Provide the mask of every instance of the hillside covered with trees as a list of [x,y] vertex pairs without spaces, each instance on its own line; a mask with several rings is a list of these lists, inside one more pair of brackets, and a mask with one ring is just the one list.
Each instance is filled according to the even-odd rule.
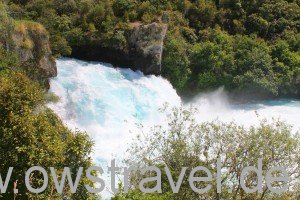
[[181,93],[195,94],[200,91],[210,90],[223,86],[230,91],[243,92],[252,95],[267,97],[286,96],[299,97],[300,38],[299,34],[300,24],[300,4],[298,0],[263,0],[259,1],[249,0],[174,0],[170,1],[160,0],[64,0],[6,0],[10,14],[14,19],[32,20],[43,24],[49,32],[52,51],[57,56],[67,56],[71,54],[73,47],[90,44],[98,44],[102,46],[117,49],[126,49],[127,45],[126,32],[138,24],[148,24],[152,22],[168,24],[168,30],[164,45],[164,50],[162,62],[163,76],[169,79],[175,88]]
[[[0,0],[0,167],[0,171],[13,166],[15,170],[8,187],[8,192],[0,195],[1,199],[96,199],[100,197],[87,193],[84,184],[95,185],[87,179],[81,179],[78,193],[72,194],[69,188],[65,188],[63,194],[58,194],[51,184],[42,194],[36,195],[28,192],[24,184],[24,171],[32,166],[55,167],[61,175],[64,166],[72,167],[74,173],[80,166],[87,168],[92,165],[91,153],[93,149],[93,143],[86,133],[69,130],[46,104],[58,99],[47,92],[49,85],[48,78],[56,76],[55,59],[61,56],[72,56],[74,49],[94,44],[126,52],[128,48],[127,32],[138,25],[151,23],[166,24],[168,28],[163,46],[162,65],[162,75],[169,80],[181,95],[192,95],[223,86],[232,93],[264,98],[287,97],[300,98],[300,0],[117,0]],[[161,168],[166,163],[177,177],[180,165],[204,165],[210,168],[214,167],[216,157],[208,157],[208,151],[217,151],[227,158],[228,169],[234,173],[234,177],[224,177],[225,181],[233,181],[235,194],[223,194],[219,196],[214,191],[207,194],[206,199],[226,198],[245,199],[299,199],[299,185],[291,185],[292,190],[281,195],[274,195],[264,187],[265,194],[244,194],[234,180],[239,175],[241,167],[235,162],[242,162],[246,165],[254,163],[261,153],[267,156],[264,171],[277,164],[290,166],[289,173],[298,177],[300,173],[291,170],[299,167],[299,136],[292,134],[291,127],[281,122],[270,124],[263,123],[258,127],[245,128],[232,124],[195,124],[192,115],[189,111],[175,110],[170,116],[169,130],[160,129],[144,138],[144,143],[137,143],[132,150],[132,157],[127,161],[144,165],[153,164]],[[198,199],[204,197],[189,190],[185,181],[180,196],[172,195],[169,188],[165,188],[164,194],[145,195],[140,193],[134,184],[129,194],[124,194],[122,190],[113,198],[118,199]],[[157,153],[161,159],[157,160],[141,150],[150,150],[157,145],[160,149]],[[30,181],[35,188],[41,186],[41,174],[35,174]],[[191,143],[191,139],[198,139],[203,142],[196,145]],[[251,175],[246,184],[252,186],[254,180]],[[131,180],[138,182],[142,177],[138,175]],[[200,150],[205,157],[201,159],[197,157]],[[17,195],[13,193],[16,188],[20,191]],[[245,160],[244,153],[250,156]],[[225,148],[217,150],[216,146]],[[168,182],[164,178],[163,185]]]
[[[35,41],[36,42],[44,40],[47,41],[47,33],[42,25],[33,22],[25,21],[18,21],[11,18],[6,11],[7,7],[0,1],[0,114],[0,156],[1,162],[0,166],[1,184],[4,184],[5,178],[9,168],[13,166],[13,172],[8,183],[6,192],[1,188],[0,198],[9,200],[12,199],[62,199],[66,198],[79,199],[97,199],[98,197],[92,194],[89,194],[84,186],[87,184],[93,186],[93,182],[84,177],[80,180],[77,194],[72,194],[69,187],[65,187],[61,195],[55,189],[54,183],[49,181],[50,183],[43,193],[38,194],[30,193],[25,185],[25,171],[34,166],[41,166],[48,171],[50,167],[54,167],[57,171],[57,176],[61,177],[63,171],[65,166],[69,166],[73,176],[80,166],[86,169],[92,165],[92,160],[90,155],[93,150],[93,142],[86,133],[82,132],[69,130],[53,111],[46,106],[46,103],[58,100],[56,96],[49,94],[45,88],[45,78],[38,65],[39,58],[35,56],[35,60],[22,61],[26,56],[20,56],[19,53],[29,52],[33,51],[34,56],[39,55],[45,57],[40,51],[34,52],[34,41],[38,37],[43,38]],[[30,177],[30,182],[34,188],[42,187],[44,178],[41,173],[33,173]],[[25,32],[25,36],[20,45],[15,43],[20,40],[13,40],[12,34]],[[47,46],[40,46],[39,48],[46,52]],[[35,31],[34,37],[29,37],[31,31]],[[17,189],[18,193],[13,192]]]

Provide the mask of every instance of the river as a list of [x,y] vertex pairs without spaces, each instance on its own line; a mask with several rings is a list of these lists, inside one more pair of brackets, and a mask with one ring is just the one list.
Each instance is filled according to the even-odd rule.
[[223,89],[218,90],[210,93],[200,94],[187,104],[183,103],[170,83],[166,80],[160,77],[152,76],[145,76],[140,72],[135,72],[129,69],[122,69],[114,68],[110,65],[93,62],[86,62],[67,58],[57,60],[58,70],[58,76],[52,79],[50,85],[50,91],[60,97],[60,102],[48,104],[61,118],[67,126],[73,129],[77,128],[88,133],[95,142],[94,153],[93,157],[96,163],[106,168],[107,163],[110,159],[115,158],[121,160],[128,145],[137,132],[137,124],[142,123],[145,127],[150,127],[163,121],[166,117],[159,110],[166,103],[171,107],[183,105],[187,107],[191,104],[198,109],[197,119],[202,122],[206,121],[219,120],[229,122],[233,121],[246,126],[258,124],[260,120],[265,119],[269,120],[280,118],[293,126],[295,131],[300,128],[300,100],[286,99],[243,104],[230,104]]

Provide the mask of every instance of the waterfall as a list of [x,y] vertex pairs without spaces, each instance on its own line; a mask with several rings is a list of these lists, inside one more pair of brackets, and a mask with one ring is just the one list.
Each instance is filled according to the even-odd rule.
[[[168,81],[160,77],[152,76],[145,76],[140,72],[135,72],[129,69],[118,69],[106,64],[79,61],[74,59],[61,59],[57,61],[58,71],[58,76],[52,79],[50,84],[52,88],[49,90],[61,98],[58,103],[50,103],[49,107],[53,109],[61,118],[68,127],[85,131],[92,137],[95,142],[94,153],[93,157],[97,165],[101,165],[105,170],[107,166],[107,162],[114,158],[121,159],[128,145],[137,132],[137,124],[142,124],[149,127],[161,123],[165,118],[164,114],[158,111],[167,102],[170,107],[179,106],[183,103],[174,89]],[[261,119],[265,119],[279,118],[295,126],[297,130],[300,126],[300,101],[292,100],[284,100],[264,101],[252,104],[231,105],[228,101],[224,89],[220,89],[211,93],[201,94],[196,97],[188,104],[183,106],[195,106],[199,111],[197,118],[201,122],[214,120],[231,121],[248,126],[258,124]]]
[[77,128],[90,134],[95,142],[95,158],[97,162],[102,163],[116,156],[125,150],[127,144],[133,137],[138,124],[142,124],[151,126],[159,123],[163,116],[158,110],[167,102],[171,106],[180,106],[181,101],[176,92],[167,80],[154,76],[145,76],[140,72],[135,72],[129,69],[116,69],[104,64],[96,63],[89,63],[71,59],[63,59],[57,61],[58,69],[58,77],[51,80],[51,86],[50,91],[60,97],[60,102],[48,104],[53,109],[71,129]]

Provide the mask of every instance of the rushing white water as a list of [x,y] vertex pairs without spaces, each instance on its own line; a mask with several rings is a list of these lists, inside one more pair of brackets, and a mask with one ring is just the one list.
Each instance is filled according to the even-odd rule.
[[98,63],[89,63],[76,60],[64,59],[57,61],[58,69],[58,76],[51,81],[51,91],[60,97],[60,102],[49,105],[63,120],[70,128],[76,128],[88,132],[96,142],[95,147],[95,158],[101,163],[114,157],[122,151],[133,135],[137,123],[150,124],[154,124],[160,121],[160,117],[157,110],[166,102],[173,106],[180,106],[180,99],[170,84],[165,80],[159,77],[151,76],[146,77],[141,72],[134,72],[129,69],[117,69]]
[[254,103],[240,104],[233,105],[229,103],[226,93],[221,88],[216,91],[209,93],[200,95],[192,100],[191,104],[199,110],[198,116],[197,117],[199,122],[218,120],[225,122],[230,122],[234,121],[238,124],[246,126],[254,125],[258,125],[260,121],[265,119],[271,122],[274,120],[278,120],[284,121],[293,126],[294,131],[298,131],[300,128],[300,101],[298,100],[287,99],[263,101]]
[[[136,133],[136,123],[141,123],[147,126],[151,126],[160,123],[164,117],[158,110],[165,102],[172,106],[180,106],[182,103],[176,92],[167,80],[160,77],[152,76],[145,76],[139,72],[134,72],[129,69],[116,69],[103,64],[98,63],[84,62],[72,59],[62,59],[57,61],[58,67],[58,76],[51,80],[51,91],[60,97],[60,101],[49,105],[62,119],[70,128],[77,128],[86,132],[95,140],[95,147],[94,158],[96,163],[101,165],[105,168],[106,162],[115,157],[121,158],[128,144]],[[241,124],[250,125],[259,123],[259,120],[265,118],[270,119],[275,118],[279,118],[291,124],[297,129],[300,127],[300,101],[286,100],[267,101],[254,104],[230,105],[223,90],[220,89],[212,93],[200,95],[193,100],[191,104],[199,109],[199,115],[196,117],[201,121],[209,121],[217,119],[224,121],[234,121]]]

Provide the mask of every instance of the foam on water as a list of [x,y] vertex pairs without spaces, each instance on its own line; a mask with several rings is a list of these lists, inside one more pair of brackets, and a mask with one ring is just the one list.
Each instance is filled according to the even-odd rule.
[[158,114],[158,110],[166,101],[172,106],[180,106],[180,99],[170,84],[165,80],[159,77],[151,76],[145,76],[140,72],[134,72],[129,69],[117,69],[98,63],[89,63],[71,59],[63,59],[57,61],[58,69],[58,76],[51,81],[51,91],[60,97],[60,102],[49,105],[63,120],[71,129],[77,128],[87,132],[91,135],[95,142],[95,153],[94,157],[96,161],[102,163],[113,158],[125,150],[126,145],[134,135],[134,131],[137,123],[142,123],[150,126],[160,121],[162,115]]
[[228,102],[228,98],[222,87],[221,88],[213,92],[205,94],[201,94],[194,98],[190,104],[198,109],[198,113],[197,117],[198,121],[203,122],[207,121],[220,120],[226,122],[230,122],[234,121],[238,124],[246,126],[254,125],[258,125],[260,121],[265,119],[269,121],[280,119],[282,121],[284,121],[293,126],[295,131],[300,130],[300,101],[298,100],[287,99],[263,101],[254,103],[241,104],[237,104],[233,105]]
[[[176,92],[168,81],[160,77],[152,76],[145,76],[140,72],[135,72],[129,69],[116,69],[104,64],[88,62],[84,62],[72,59],[62,59],[57,61],[58,69],[58,76],[51,80],[51,91],[60,97],[60,102],[48,106],[55,111],[70,128],[77,128],[88,133],[95,140],[94,155],[95,162],[100,165],[105,169],[108,161],[116,157],[121,159],[127,147],[127,145],[136,134],[136,123],[141,123],[149,127],[162,122],[165,116],[157,110],[166,102],[171,106],[180,106],[182,102]],[[300,126],[300,101],[288,100],[283,100],[269,101],[252,104],[230,105],[222,88],[212,93],[202,94],[197,97],[190,103],[200,111],[196,118],[200,121],[209,121],[217,119],[230,122],[231,121],[248,126],[258,124],[260,119],[266,118],[268,119],[279,118],[293,125],[297,130]]]

